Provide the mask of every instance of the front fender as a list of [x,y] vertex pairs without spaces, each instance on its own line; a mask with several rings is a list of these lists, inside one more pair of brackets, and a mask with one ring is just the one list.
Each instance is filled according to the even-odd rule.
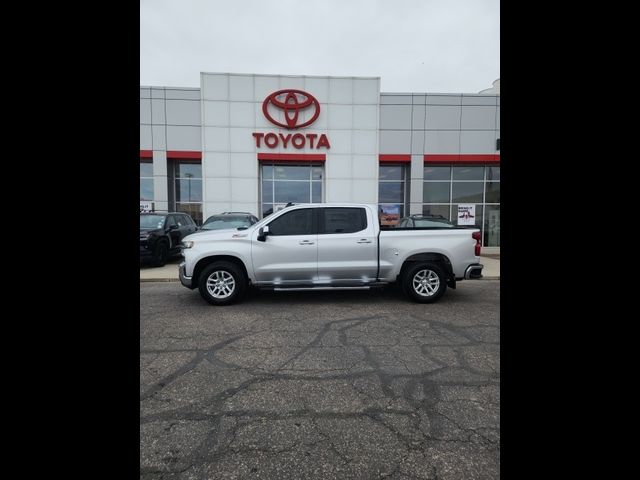
[[242,262],[247,272],[249,278],[253,283],[254,277],[253,268],[250,255],[250,242],[243,242],[242,239],[235,240],[215,241],[202,242],[189,249],[184,249],[183,253],[185,260],[185,274],[192,277],[197,264],[204,259],[216,256],[223,256],[234,257]]

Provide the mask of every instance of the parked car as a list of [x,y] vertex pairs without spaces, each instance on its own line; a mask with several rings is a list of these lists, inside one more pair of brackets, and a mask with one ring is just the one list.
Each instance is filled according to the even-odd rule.
[[224,212],[221,214],[213,215],[206,219],[206,220],[200,228],[200,230],[215,230],[230,229],[247,228],[258,222],[258,218],[251,213],[243,212]]
[[447,287],[456,288],[457,280],[482,278],[480,230],[476,227],[417,229],[382,229],[379,222],[377,206],[362,204],[301,204],[282,209],[244,230],[200,231],[183,239],[183,255],[185,259],[179,266],[179,279],[186,288],[198,289],[204,299],[214,305],[225,305],[238,301],[249,286],[282,290],[364,289],[399,282],[410,299],[422,303],[434,302],[443,295]]
[[153,212],[149,213],[140,213],[140,262],[149,261],[154,266],[164,266],[169,257],[180,252],[181,241],[188,235],[196,232],[197,228],[195,222],[188,214],[182,213],[168,213]]
[[396,227],[400,228],[455,228],[454,224],[444,217],[439,215],[413,215],[401,219]]

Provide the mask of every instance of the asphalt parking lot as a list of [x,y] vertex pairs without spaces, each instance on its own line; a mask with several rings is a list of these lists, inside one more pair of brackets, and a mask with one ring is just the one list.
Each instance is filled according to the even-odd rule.
[[174,282],[140,284],[140,466],[142,479],[440,479],[499,479],[500,445],[500,348],[499,280],[462,281],[456,290],[449,290],[437,304],[425,305],[408,302],[397,288],[389,287],[380,291],[298,292],[251,292],[242,303],[226,307],[211,307],[197,294]]

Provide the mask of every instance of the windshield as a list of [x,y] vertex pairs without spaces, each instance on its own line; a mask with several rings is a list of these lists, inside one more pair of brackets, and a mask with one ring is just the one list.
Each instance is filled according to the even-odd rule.
[[414,219],[415,227],[435,227],[448,228],[452,228],[455,226],[444,218],[440,219],[436,218],[431,218],[427,219]]
[[202,225],[201,230],[213,230],[230,229],[234,229],[240,227],[248,227],[252,225],[248,218],[242,217],[218,217],[209,219]]
[[140,215],[140,228],[143,229],[143,228],[150,229],[163,228],[165,217],[164,215]]

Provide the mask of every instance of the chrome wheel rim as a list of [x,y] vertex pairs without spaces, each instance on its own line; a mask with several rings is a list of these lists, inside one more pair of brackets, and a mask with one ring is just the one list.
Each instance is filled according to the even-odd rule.
[[206,287],[209,294],[218,299],[224,299],[230,297],[233,293],[235,289],[235,281],[232,275],[225,271],[214,271],[207,279]]
[[414,276],[412,282],[414,291],[419,295],[427,297],[432,296],[438,291],[440,284],[440,278],[434,271],[427,269],[419,270]]

